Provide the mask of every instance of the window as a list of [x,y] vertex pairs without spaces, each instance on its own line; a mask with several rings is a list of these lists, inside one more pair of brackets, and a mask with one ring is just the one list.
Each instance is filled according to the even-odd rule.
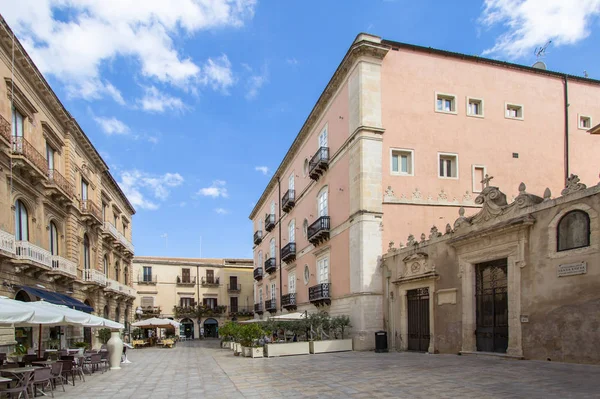
[[318,139],[319,147],[319,148],[324,147],[328,147],[328,127],[326,124],[325,126],[319,135]]
[[260,287],[259,292],[258,303],[261,304],[262,304],[263,298],[263,289],[261,288]]
[[28,241],[28,212],[25,206],[21,200],[17,200],[15,204],[15,237],[17,241]]
[[472,193],[479,193],[483,190],[484,186],[482,182],[485,177],[486,171],[486,167],[482,165],[472,165]]
[[237,312],[238,312],[238,297],[230,297],[230,312],[234,313]]
[[439,177],[444,178],[458,178],[458,158],[456,154],[438,153],[439,165]]
[[109,270],[109,264],[107,256],[105,255],[103,258],[103,272],[105,276],[108,276]]
[[90,270],[91,268],[90,244],[87,234],[84,234],[83,243],[83,254],[84,270]]
[[50,222],[49,231],[49,248],[52,255],[59,255],[58,250],[58,230],[54,222]]
[[295,181],[294,180],[294,175],[293,173],[289,176],[288,185],[289,190],[294,190]]
[[118,305],[115,309],[115,321],[118,322],[120,321],[120,308]]
[[321,259],[317,261],[318,276],[318,283],[328,283],[329,281],[329,259],[330,258],[326,257]]
[[289,243],[294,243],[295,241],[295,219],[291,220],[288,227]]
[[470,116],[479,117],[483,117],[484,115],[484,103],[482,99],[473,98],[467,97],[467,115]]
[[190,274],[190,269],[188,268],[183,268],[182,271],[182,283],[190,283],[191,279]]
[[509,119],[515,119],[522,120],[524,116],[523,107],[524,106],[520,105],[507,103],[505,105],[505,117]]
[[15,137],[23,137],[24,127],[23,129],[24,123],[24,118],[22,114],[17,111],[17,109],[13,107],[12,112],[12,136]]
[[152,297],[142,297],[141,300],[141,307],[144,308],[153,307],[154,305],[154,298]]
[[296,277],[295,273],[290,273],[288,276],[288,293],[296,293]]
[[270,298],[273,301],[277,300],[276,299],[276,283],[274,282],[271,283]]
[[587,130],[591,128],[592,126],[592,121],[591,117],[582,115],[579,115],[579,128],[582,129]]
[[305,285],[308,285],[310,280],[310,273],[309,266],[306,264],[305,263],[304,270],[303,274],[304,280]]
[[328,187],[324,187],[320,192],[318,195],[318,216],[320,217],[324,216],[328,216]]
[[84,180],[82,178],[81,185],[81,197],[82,201],[86,201],[88,198],[88,183]]
[[436,93],[436,109],[435,107],[436,112],[449,113],[456,114],[457,110],[456,109],[456,97],[450,94]]
[[276,247],[275,243],[275,239],[273,237],[270,241],[269,254],[269,258],[275,258],[275,247]]
[[104,223],[106,220],[106,213],[107,207],[106,203],[103,202],[102,205],[102,219]]
[[590,246],[590,220],[589,216],[585,211],[576,210],[567,213],[563,216],[558,224],[557,231],[557,251],[562,251]]
[[213,284],[214,284],[215,280],[214,275],[214,270],[206,270],[206,279],[208,283]]
[[143,269],[143,281],[146,282],[152,282],[152,267],[148,266],[144,266]]
[[217,298],[203,298],[203,305],[211,309],[214,309],[218,306],[217,302]]
[[118,282],[119,282],[120,272],[120,265],[118,261],[115,264],[115,274],[114,279]]
[[391,174],[396,175],[413,175],[413,150],[397,149],[391,148]]
[[305,158],[303,166],[303,176],[306,177],[309,173],[309,159],[307,158]]
[[129,270],[127,266],[125,266],[123,272],[123,283],[127,285],[128,283],[128,270]]
[[113,214],[113,219],[114,223],[113,224],[115,228],[117,227],[118,215],[117,217],[116,213]]
[[305,238],[307,237],[308,227],[308,220],[306,219],[304,219],[303,224],[303,234]]
[[194,298],[182,298],[184,297],[180,298],[180,306],[183,307],[193,307],[194,305]]
[[258,267],[261,268],[263,267],[263,256],[262,251],[259,251],[258,254]]
[[237,281],[238,281],[237,276],[230,276],[229,279],[229,286],[231,290],[237,290],[239,289]]
[[55,155],[55,151],[50,145],[46,144],[46,152],[48,168],[49,170],[53,170],[55,169],[54,165]]
[[276,202],[272,201],[270,207],[270,213],[271,215],[275,215],[275,203]]

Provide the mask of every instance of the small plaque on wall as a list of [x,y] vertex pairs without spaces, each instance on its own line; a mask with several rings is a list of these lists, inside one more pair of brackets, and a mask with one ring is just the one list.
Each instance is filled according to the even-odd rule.
[[587,266],[586,262],[578,262],[576,263],[564,264],[558,266],[558,277],[572,276],[574,275],[587,274]]

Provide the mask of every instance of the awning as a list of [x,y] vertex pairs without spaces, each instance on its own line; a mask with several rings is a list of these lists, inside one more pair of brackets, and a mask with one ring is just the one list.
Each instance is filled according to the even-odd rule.
[[85,312],[90,313],[94,311],[94,309],[82,302],[67,295],[60,293],[48,291],[43,289],[26,286],[20,286],[19,288],[25,291],[31,295],[35,296],[42,300],[58,305],[63,305],[73,309]]

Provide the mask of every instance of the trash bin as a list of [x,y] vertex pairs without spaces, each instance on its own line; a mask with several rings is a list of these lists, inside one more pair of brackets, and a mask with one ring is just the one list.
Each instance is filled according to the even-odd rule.
[[388,352],[387,333],[387,332],[382,330],[380,331],[375,332],[375,346],[376,344],[375,352],[378,353]]

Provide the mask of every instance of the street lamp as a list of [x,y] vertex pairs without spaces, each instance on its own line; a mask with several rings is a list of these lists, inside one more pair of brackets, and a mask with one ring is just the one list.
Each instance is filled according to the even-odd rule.
[[143,311],[141,307],[142,306],[138,306],[135,312],[137,316],[138,320],[141,319],[142,313],[143,315]]

